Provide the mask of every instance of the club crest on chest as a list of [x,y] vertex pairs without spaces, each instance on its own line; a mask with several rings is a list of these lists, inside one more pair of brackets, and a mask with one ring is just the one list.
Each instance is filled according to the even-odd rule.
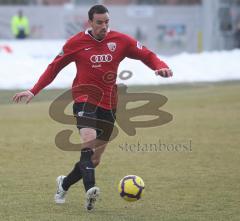
[[108,44],[107,42],[108,49],[112,52],[114,52],[116,50],[116,46],[117,46],[115,42],[109,42]]

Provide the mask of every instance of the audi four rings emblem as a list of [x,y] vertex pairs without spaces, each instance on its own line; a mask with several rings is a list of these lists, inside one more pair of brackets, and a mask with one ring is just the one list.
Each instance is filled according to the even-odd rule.
[[112,60],[112,55],[110,54],[104,54],[102,55],[93,55],[90,57],[90,61],[93,63],[98,63],[107,62],[111,62]]

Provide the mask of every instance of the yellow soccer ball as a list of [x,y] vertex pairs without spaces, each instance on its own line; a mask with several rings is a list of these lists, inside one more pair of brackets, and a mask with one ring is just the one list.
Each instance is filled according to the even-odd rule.
[[128,175],[126,176],[120,180],[118,187],[118,190],[120,195],[123,199],[127,201],[132,202],[139,200],[143,195],[144,190],[145,186],[143,181],[141,177],[134,175]]

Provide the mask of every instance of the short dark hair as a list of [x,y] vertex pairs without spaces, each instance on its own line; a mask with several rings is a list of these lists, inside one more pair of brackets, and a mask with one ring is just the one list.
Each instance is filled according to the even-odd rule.
[[109,13],[108,9],[104,6],[102,5],[94,5],[93,8],[92,6],[88,12],[88,14],[89,20],[93,20],[94,13],[95,14],[100,14]]

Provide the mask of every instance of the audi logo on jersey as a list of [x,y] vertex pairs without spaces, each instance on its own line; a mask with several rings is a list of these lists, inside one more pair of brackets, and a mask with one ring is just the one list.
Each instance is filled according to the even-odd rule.
[[112,55],[110,54],[104,54],[100,55],[93,55],[90,57],[90,61],[93,63],[100,63],[111,62],[112,60]]

